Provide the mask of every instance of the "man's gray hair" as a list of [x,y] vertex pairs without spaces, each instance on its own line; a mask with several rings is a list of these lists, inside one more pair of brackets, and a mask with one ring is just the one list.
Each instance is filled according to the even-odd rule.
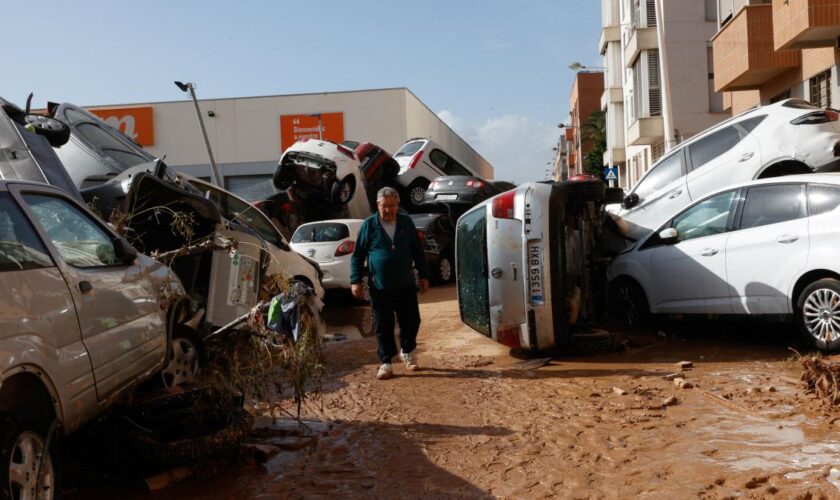
[[398,201],[400,198],[398,191],[392,187],[387,186],[380,189],[377,193],[377,203],[385,198],[396,198]]

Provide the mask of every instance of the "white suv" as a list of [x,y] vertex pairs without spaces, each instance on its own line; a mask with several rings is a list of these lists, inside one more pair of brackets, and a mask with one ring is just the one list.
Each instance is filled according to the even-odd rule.
[[480,172],[474,172],[445,152],[442,147],[430,139],[422,138],[414,138],[409,140],[394,154],[394,158],[401,167],[396,181],[404,188],[407,205],[411,208],[416,208],[424,202],[425,193],[433,179],[440,176],[459,175],[478,176]]
[[634,240],[639,239],[661,225],[669,215],[711,192],[733,183],[792,174],[833,171],[840,166],[840,116],[836,111],[819,109],[802,100],[789,99],[778,103],[754,108],[704,131],[678,147],[656,163],[633,188],[621,205],[611,205],[606,208],[614,215],[622,234]]

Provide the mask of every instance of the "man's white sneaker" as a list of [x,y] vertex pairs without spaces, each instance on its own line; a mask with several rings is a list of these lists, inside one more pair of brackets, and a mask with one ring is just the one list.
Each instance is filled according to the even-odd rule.
[[401,351],[400,357],[405,364],[406,368],[410,371],[415,371],[419,369],[419,366],[417,362],[416,356],[412,353],[406,353]]
[[390,379],[393,375],[393,371],[391,363],[385,363],[380,366],[377,375],[377,379],[383,380]]

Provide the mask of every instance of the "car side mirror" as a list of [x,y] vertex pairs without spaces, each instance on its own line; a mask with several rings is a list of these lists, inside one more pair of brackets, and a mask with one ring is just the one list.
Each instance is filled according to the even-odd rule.
[[132,263],[137,257],[138,253],[136,249],[122,237],[119,237],[114,240],[114,250],[116,257],[126,264]]
[[669,243],[676,241],[678,237],[678,233],[676,229],[671,227],[664,229],[658,233],[658,236],[662,242]]
[[630,208],[634,206],[639,203],[639,197],[636,193],[632,193],[624,197],[622,204],[624,208]]

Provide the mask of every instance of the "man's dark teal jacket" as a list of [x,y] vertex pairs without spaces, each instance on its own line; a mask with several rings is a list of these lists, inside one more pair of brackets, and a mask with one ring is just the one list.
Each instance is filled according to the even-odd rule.
[[375,213],[364,221],[360,228],[351,262],[351,283],[361,283],[364,277],[364,265],[367,260],[373,288],[383,290],[399,289],[415,285],[413,266],[418,270],[420,278],[428,279],[429,273],[422,246],[415,225],[410,217],[401,213],[397,214],[394,240],[393,242],[381,224],[379,214]]

